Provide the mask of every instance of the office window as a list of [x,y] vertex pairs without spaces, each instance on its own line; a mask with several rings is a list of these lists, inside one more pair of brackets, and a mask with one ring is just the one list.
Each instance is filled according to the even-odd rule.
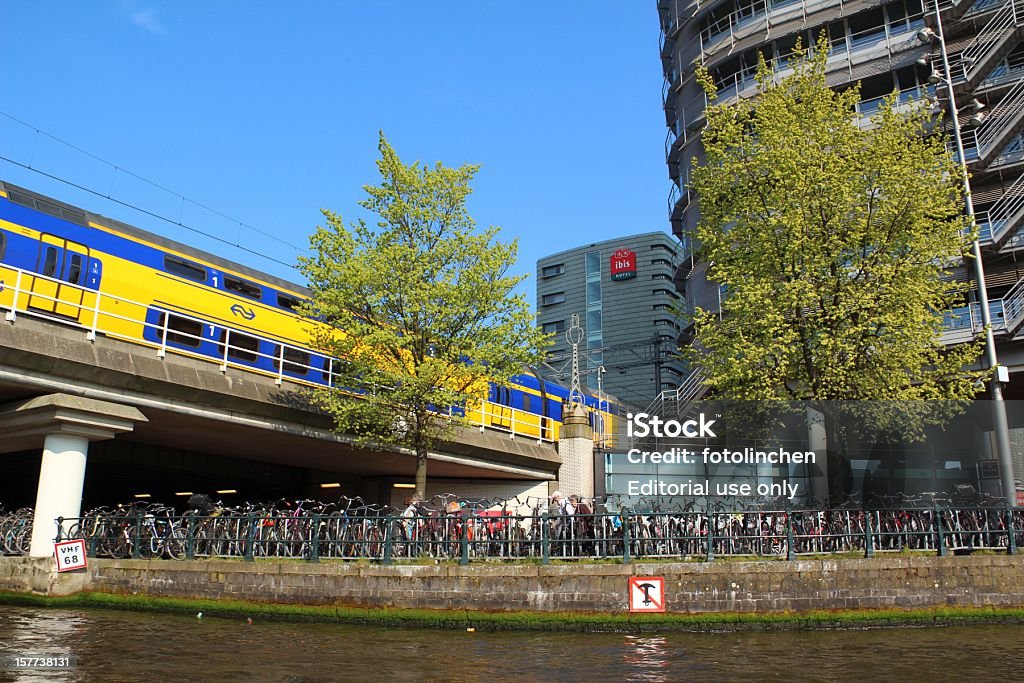
[[566,302],[566,297],[564,292],[557,292],[542,296],[542,305],[545,306]]
[[547,334],[550,333],[554,333],[563,332],[566,328],[565,319],[556,321],[544,323],[542,326],[542,331]]
[[543,267],[541,274],[542,278],[550,278],[564,273],[565,269],[564,263],[562,264],[557,264]]

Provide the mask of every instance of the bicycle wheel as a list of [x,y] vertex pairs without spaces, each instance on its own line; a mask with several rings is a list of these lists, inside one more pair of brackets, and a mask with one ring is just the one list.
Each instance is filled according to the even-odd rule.
[[177,526],[172,528],[169,535],[165,540],[165,553],[169,559],[182,560],[186,559],[186,549],[188,540],[186,530]]

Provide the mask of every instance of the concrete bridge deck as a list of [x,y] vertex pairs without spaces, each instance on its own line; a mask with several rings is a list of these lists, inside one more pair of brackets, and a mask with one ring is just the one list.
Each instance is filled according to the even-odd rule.
[[[392,448],[382,451],[360,447],[352,437],[332,432],[330,418],[310,407],[305,386],[284,381],[279,387],[272,378],[231,367],[222,373],[215,364],[172,354],[160,359],[155,349],[101,336],[90,342],[82,329],[20,315],[14,323],[0,322],[0,406],[6,406],[8,415],[31,399],[47,395],[63,394],[134,407],[146,417],[117,439],[191,451],[334,472],[376,476],[411,476],[414,470],[413,454]],[[431,454],[430,477],[555,480],[561,460],[554,445],[495,431],[463,427],[452,441]],[[0,454],[42,448],[43,436],[30,430],[14,431],[9,418],[0,417]]]

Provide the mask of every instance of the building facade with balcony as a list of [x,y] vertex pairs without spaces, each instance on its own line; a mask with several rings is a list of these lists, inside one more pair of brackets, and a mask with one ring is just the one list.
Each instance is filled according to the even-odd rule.
[[[673,279],[689,305],[712,310],[721,306],[721,288],[706,277],[706,265],[695,256],[694,232],[699,218],[699,200],[689,188],[693,159],[702,157],[701,136],[707,97],[694,76],[698,64],[707,69],[718,88],[719,102],[733,102],[756,94],[755,73],[760,55],[783,77],[796,40],[812,46],[823,31],[831,38],[825,81],[835,88],[861,83],[860,117],[865,121],[894,90],[902,103],[926,105],[948,132],[952,130],[949,82],[956,105],[978,227],[987,295],[999,363],[1010,370],[1010,381],[1004,388],[1006,399],[1024,399],[1024,238],[1024,0],[659,0],[660,52],[664,75],[663,102],[668,132],[664,146],[671,184],[667,207],[672,230],[682,243],[682,264]],[[948,314],[944,344],[962,343],[984,333],[975,266],[965,262],[953,275],[971,285],[967,304]],[[1016,473],[1024,472],[1020,429],[1012,429]],[[948,79],[943,66],[943,47],[949,62]],[[683,329],[683,340],[692,337],[692,329]]]
[[673,283],[674,273],[678,270],[680,245],[666,232],[654,232],[623,237],[574,248],[541,258],[537,263],[537,305],[538,323],[545,332],[556,333],[548,353],[548,374],[568,382],[572,350],[565,333],[571,327],[573,314],[577,314],[584,335],[579,346],[581,383],[594,392],[600,391],[642,408],[663,391],[676,390],[684,374],[685,364],[675,356],[680,326],[676,314],[681,299]]

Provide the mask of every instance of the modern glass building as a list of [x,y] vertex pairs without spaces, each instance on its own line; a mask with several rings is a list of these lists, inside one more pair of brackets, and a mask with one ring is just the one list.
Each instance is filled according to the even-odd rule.
[[660,392],[676,389],[684,372],[684,363],[674,356],[681,327],[674,312],[683,302],[672,281],[680,261],[680,245],[666,232],[652,232],[586,245],[547,256],[537,262],[537,302],[538,322],[546,332],[557,333],[548,354],[548,365],[555,374],[568,378],[571,349],[565,335],[572,323],[572,314],[578,314],[584,337],[580,345],[582,382],[595,393],[599,390],[639,407],[647,406]]

